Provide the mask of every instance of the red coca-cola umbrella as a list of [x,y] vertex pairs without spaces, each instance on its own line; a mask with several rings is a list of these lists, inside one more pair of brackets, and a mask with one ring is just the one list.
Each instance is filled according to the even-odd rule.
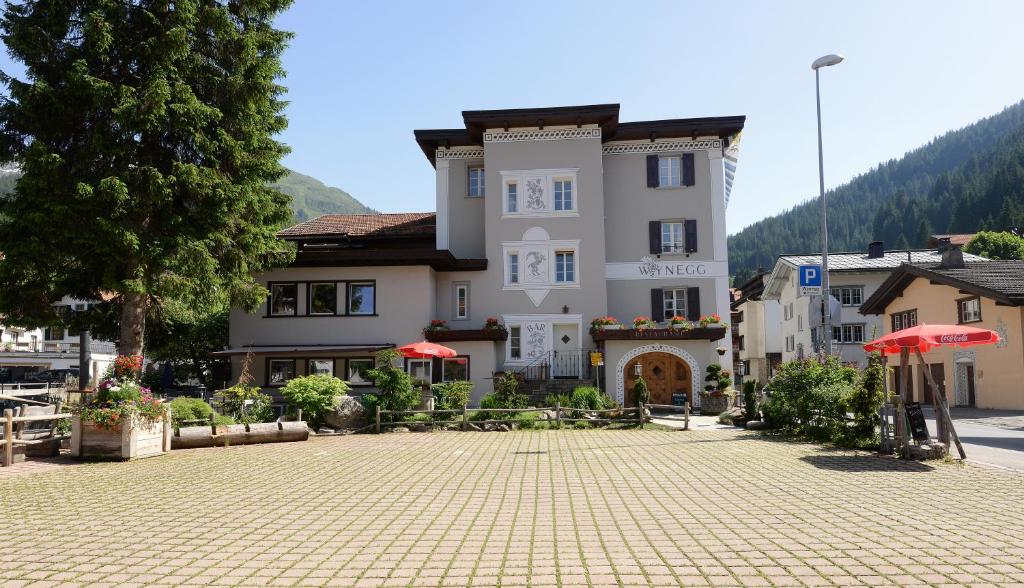
[[[922,354],[941,346],[964,347],[997,343],[1001,340],[998,334],[990,330],[958,325],[928,325],[922,324],[895,332],[872,341],[863,346],[867,352],[879,352],[885,355],[899,354],[905,380],[903,389],[907,391],[910,377],[907,367],[910,353],[914,353],[923,369],[921,370],[933,391],[932,400],[935,411],[939,439],[949,446],[948,435],[951,434],[962,460],[966,457],[964,450],[954,427],[944,396],[944,392],[938,387]],[[897,430],[901,428],[903,421],[901,416],[897,421]]]
[[404,357],[417,359],[444,358],[454,357],[458,354],[454,349],[426,341],[416,342],[399,347],[398,350]]
[[917,325],[879,338],[864,345],[864,349],[869,352],[877,351],[885,355],[897,354],[905,349],[912,352],[916,351],[926,353],[936,346],[948,346],[965,347],[977,345],[992,344],[999,342],[1000,338],[998,334],[990,330],[958,325]]

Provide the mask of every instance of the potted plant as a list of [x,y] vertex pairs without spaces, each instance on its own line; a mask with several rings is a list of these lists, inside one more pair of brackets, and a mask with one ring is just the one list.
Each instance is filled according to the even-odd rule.
[[689,331],[693,329],[693,324],[684,317],[676,315],[672,317],[668,322],[669,328],[674,330]]
[[700,326],[704,328],[713,327],[719,327],[724,328],[728,326],[716,312],[709,315],[702,315],[699,319]]
[[707,382],[701,395],[701,413],[720,414],[729,408],[730,398],[728,391],[731,385],[731,372],[718,364],[711,364],[706,369],[705,383]]
[[496,317],[488,317],[485,321],[483,328],[486,331],[488,331],[507,334],[507,330],[505,326],[499,322]]
[[428,326],[423,329],[424,333],[449,330],[446,320],[437,319],[433,319]]
[[118,356],[107,371],[93,398],[73,407],[71,455],[84,458],[131,459],[155,456],[170,451],[171,435],[171,421],[168,407],[160,400],[153,397],[150,390],[139,383],[139,374],[142,360],[141,356]]
[[611,316],[597,317],[591,321],[590,330],[592,332],[603,330],[609,330],[620,329],[622,326],[616,318]]
[[638,316],[633,319],[633,325],[634,329],[639,330],[643,330],[649,328],[653,328],[657,326],[656,322],[649,318],[645,316]]

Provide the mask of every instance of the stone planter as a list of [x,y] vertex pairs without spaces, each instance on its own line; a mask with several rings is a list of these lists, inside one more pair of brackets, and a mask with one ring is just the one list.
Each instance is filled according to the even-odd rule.
[[149,423],[141,423],[133,418],[130,426],[120,426],[110,429],[103,428],[90,421],[83,421],[77,416],[72,419],[72,433],[70,447],[72,456],[84,459],[105,459],[124,460],[137,459],[161,455],[170,451],[171,447],[172,430],[169,417],[164,417],[157,421]]
[[730,400],[729,396],[724,394],[713,394],[706,392],[702,392],[700,409],[702,414],[706,414],[717,415],[725,411],[729,408]]

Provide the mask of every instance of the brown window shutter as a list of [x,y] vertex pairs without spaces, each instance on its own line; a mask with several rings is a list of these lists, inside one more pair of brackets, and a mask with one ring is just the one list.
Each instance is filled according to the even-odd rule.
[[687,319],[691,321],[698,321],[701,315],[700,302],[700,296],[699,287],[689,287],[687,290]]
[[682,165],[682,182],[684,186],[691,186],[695,185],[695,178],[694,153],[683,153],[681,161]]
[[650,253],[653,255],[658,255],[662,253],[661,236],[661,221],[649,221],[649,243]]
[[662,289],[658,288],[654,289],[651,289],[651,310],[652,308],[651,317],[652,319],[658,321],[664,320],[665,311],[664,308],[664,293]]
[[696,252],[698,248],[697,245],[697,221],[694,219],[688,219],[684,221],[684,249],[686,253]]
[[659,187],[659,160],[658,155],[651,154],[646,157],[647,183],[647,187],[651,188],[655,188]]

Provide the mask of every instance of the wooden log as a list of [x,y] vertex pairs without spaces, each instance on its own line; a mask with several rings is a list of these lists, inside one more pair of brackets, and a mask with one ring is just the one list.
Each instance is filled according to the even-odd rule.
[[555,410],[556,412],[556,428],[561,429],[561,411],[560,402],[556,402]]
[[379,404],[375,406],[375,418],[376,426],[375,431],[378,435],[381,431],[381,413],[380,409]]
[[644,428],[644,402],[640,402],[638,405],[637,415],[639,428],[642,429]]
[[183,427],[179,429],[179,434],[172,439],[171,449],[180,449],[255,444],[264,443],[301,441],[307,440],[309,436],[308,428],[305,422],[293,421],[288,422],[251,424],[246,432],[246,426],[241,424],[223,427],[218,434],[211,434],[211,430],[207,426]]
[[468,427],[467,421],[468,423],[467,405],[462,406],[462,431],[466,431]]
[[684,430],[688,430],[689,424],[690,410],[690,406],[689,402],[684,402]]
[[[933,390],[933,409],[935,412],[937,427],[939,430],[939,440],[945,444],[948,450],[949,443],[947,435],[951,433],[957,447],[959,453],[962,459],[966,459],[966,455],[955,429],[945,401],[944,391],[939,390],[932,377],[931,372],[926,363],[919,349],[915,349],[916,356],[921,364],[926,377]],[[945,426],[940,425],[941,421],[945,421]]]

